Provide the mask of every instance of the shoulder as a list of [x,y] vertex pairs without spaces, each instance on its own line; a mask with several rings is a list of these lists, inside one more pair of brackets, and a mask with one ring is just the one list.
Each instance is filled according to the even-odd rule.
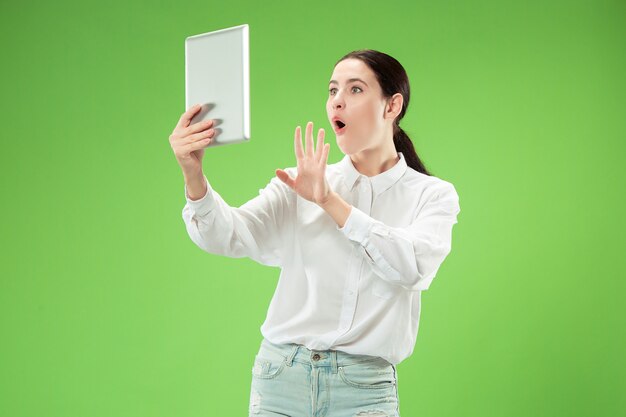
[[442,194],[447,195],[453,195],[458,197],[455,186],[451,182],[432,175],[427,175],[417,171],[410,167],[408,167],[402,179],[403,185],[427,197],[441,196]]
[[407,166],[407,170],[403,178],[404,186],[408,187],[410,192],[415,196],[417,209],[416,210],[417,215],[426,213],[431,214],[435,213],[455,216],[460,212],[459,197],[454,185],[450,182],[435,176],[421,173]]

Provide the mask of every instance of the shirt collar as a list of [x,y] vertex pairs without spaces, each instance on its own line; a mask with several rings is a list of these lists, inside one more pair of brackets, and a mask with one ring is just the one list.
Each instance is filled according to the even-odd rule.
[[393,185],[398,180],[403,176],[407,168],[407,164],[402,152],[397,152],[400,159],[393,167],[377,175],[370,177],[368,177],[360,173],[354,166],[349,155],[346,154],[339,164],[339,167],[348,189],[352,190],[358,178],[362,177],[361,181],[371,182],[374,194],[377,195],[383,192]]

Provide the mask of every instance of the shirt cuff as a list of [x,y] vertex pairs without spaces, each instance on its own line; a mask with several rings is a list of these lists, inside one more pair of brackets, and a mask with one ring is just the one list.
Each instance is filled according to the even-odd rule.
[[215,200],[212,192],[212,188],[205,175],[204,177],[205,183],[207,187],[207,190],[204,196],[197,200],[191,200],[189,197],[186,184],[184,186],[184,194],[188,205],[196,214],[201,216],[209,213],[213,209],[215,204]]
[[341,231],[346,237],[365,246],[368,240],[368,236],[371,229],[375,222],[376,221],[356,207],[352,206],[351,211],[342,229],[337,224],[337,230]]

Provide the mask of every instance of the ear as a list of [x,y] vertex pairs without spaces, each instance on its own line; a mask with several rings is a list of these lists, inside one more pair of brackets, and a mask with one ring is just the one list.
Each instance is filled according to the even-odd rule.
[[403,103],[403,97],[401,93],[395,93],[391,98],[387,100],[387,105],[386,103],[384,118],[394,120],[400,113],[402,109]]

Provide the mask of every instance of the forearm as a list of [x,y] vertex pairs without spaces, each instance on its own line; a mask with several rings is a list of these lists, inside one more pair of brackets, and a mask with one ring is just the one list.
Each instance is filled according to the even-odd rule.
[[330,196],[328,200],[323,204],[319,204],[334,220],[341,229],[345,224],[350,214],[352,207],[349,203],[342,199],[340,195],[333,191]]
[[187,173],[183,172],[185,182],[187,189],[188,196],[190,200],[198,200],[205,196],[207,192],[207,186],[204,177],[203,171],[200,170],[194,173]]
[[351,208],[345,223],[339,228],[350,240],[360,244],[368,256],[365,258],[372,270],[383,279],[411,290],[427,290],[440,266],[451,250],[451,241],[452,227],[457,221],[457,215],[459,211],[458,198],[454,188],[438,190],[429,196],[416,217],[410,224],[400,225],[388,225],[355,207]]
[[[190,237],[197,246],[209,253],[235,258],[248,257],[264,265],[277,266],[282,262],[282,245],[285,240],[285,230],[291,230],[288,225],[291,220],[290,210],[291,204],[290,197],[287,193],[286,186],[282,186],[277,178],[273,178],[267,186],[259,191],[259,195],[238,207],[231,207],[217,191],[213,190],[210,182],[206,178],[205,185],[208,191],[197,200],[189,200],[183,209],[182,215]],[[186,181],[193,181],[193,177],[185,175]]]

